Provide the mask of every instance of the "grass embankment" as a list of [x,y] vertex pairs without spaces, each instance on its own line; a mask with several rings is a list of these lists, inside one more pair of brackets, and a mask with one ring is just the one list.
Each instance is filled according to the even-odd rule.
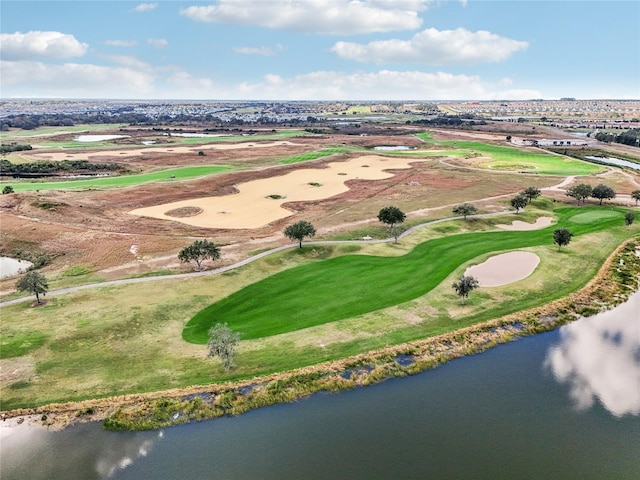
[[[478,219],[471,222],[456,221],[422,229],[403,239],[400,245],[327,245],[284,251],[222,275],[179,280],[168,279],[142,285],[105,287],[49,298],[46,305],[33,309],[26,303],[1,308],[3,320],[0,324],[1,352],[10,354],[2,360],[3,377],[2,390],[2,410],[154,391],[251,378],[296,369],[453,331],[533,305],[540,305],[584,286],[616,247],[626,239],[640,232],[640,225],[618,226],[597,232],[580,234],[561,252],[548,243],[530,248],[541,257],[541,264],[529,278],[507,286],[475,291],[463,307],[450,287],[451,281],[473,262],[483,261],[483,256],[454,267],[441,284],[427,293],[407,302],[353,317],[286,333],[241,341],[236,369],[226,372],[218,362],[206,358],[206,347],[186,343],[179,338],[185,324],[203,308],[265,278],[301,264],[325,265],[322,259],[353,252],[355,246],[364,254],[399,256],[416,244],[470,225],[473,229],[492,228],[488,220]],[[490,222],[507,223],[522,216],[508,215]],[[595,221],[621,225],[622,217]],[[589,229],[592,225],[571,224],[571,230]],[[570,210],[580,214],[594,210],[581,207]],[[603,211],[616,210],[602,207]]]
[[127,187],[155,181],[173,182],[186,180],[227,171],[232,169],[232,167],[226,166],[191,166],[164,170],[142,174],[127,175],[103,177],[97,177],[86,179],[51,181],[42,182],[30,180],[17,180],[0,182],[0,189],[7,185],[13,186],[14,192],[40,190],[89,189]]
[[[612,210],[564,208],[554,211],[558,216],[558,224],[545,229],[525,232],[511,231],[474,233],[444,237],[423,243],[401,257],[350,256],[346,255],[317,264],[306,265],[284,271],[243,289],[208,307],[194,317],[185,327],[182,337],[188,342],[202,344],[208,341],[208,331],[215,322],[227,323],[231,329],[242,333],[243,338],[251,339],[280,334],[353,317],[406,302],[423,295],[438,285],[458,266],[483,254],[535,246],[553,244],[552,234],[553,228],[568,227],[576,236],[600,231],[623,223],[624,210]],[[544,302],[576,290],[578,285],[568,281],[539,301]],[[527,308],[534,305],[520,303],[516,308]]]
[[104,427],[115,430],[138,430],[154,428],[227,415],[236,415],[251,409],[273,404],[292,401],[319,391],[338,391],[379,382],[391,377],[409,375],[433,368],[452,359],[484,351],[494,346],[521,336],[551,329],[576,318],[578,314],[587,315],[622,302],[637,286],[640,273],[640,259],[636,253],[640,238],[636,238],[610,257],[596,277],[580,292],[549,305],[441,335],[311,367],[246,381],[197,387],[179,391],[158,392],[146,395],[135,395],[104,402],[92,401],[69,405],[55,405],[42,409],[12,412],[13,415],[49,413],[44,423],[70,424],[79,419],[105,419]]
[[[452,148],[456,156],[464,156],[472,160],[475,165],[489,170],[508,171],[515,171],[551,175],[587,175],[601,173],[607,169],[597,165],[583,161],[558,155],[554,155],[528,149],[496,145],[470,141],[437,141],[429,134],[417,134],[418,137],[433,144]],[[478,159],[474,160],[475,157],[487,157]]]

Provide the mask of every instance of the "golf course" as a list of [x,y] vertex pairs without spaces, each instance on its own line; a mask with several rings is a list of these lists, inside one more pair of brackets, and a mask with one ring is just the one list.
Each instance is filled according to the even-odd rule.
[[[121,145],[99,146],[100,162],[111,161],[143,173],[60,180],[11,179],[0,183],[14,190],[3,196],[3,253],[9,257],[40,262],[49,287],[41,305],[15,287],[16,278],[0,279],[2,395],[3,412],[55,412],[62,423],[72,423],[80,410],[84,419],[111,419],[111,428],[153,428],[171,421],[167,412],[196,412],[178,419],[225,414],[296,398],[315,389],[353,388],[355,381],[333,379],[331,385],[315,384],[329,374],[365,362],[371,374],[358,382],[365,384],[422,369],[521,335],[541,331],[617,302],[635,280],[625,272],[621,282],[611,279],[610,263],[622,246],[640,242],[640,222],[624,223],[632,206],[625,200],[637,180],[630,174],[556,154],[506,145],[501,134],[494,141],[445,138],[431,132],[399,136],[312,135],[293,130],[254,136],[255,148],[242,139],[193,143],[186,149],[155,146],[161,153],[125,156]],[[535,259],[530,271],[498,286],[480,286],[462,300],[451,286],[466,270],[506,253],[519,253]],[[612,183],[623,195],[622,201],[579,205],[566,195],[566,188],[580,181]],[[239,337],[233,369],[208,355],[209,330],[222,323]],[[220,259],[206,262],[202,271],[178,259],[178,252],[195,239],[212,239],[220,248]],[[376,215],[385,206],[396,205],[407,214],[398,242]],[[301,219],[316,225],[316,235],[291,244],[282,231]],[[394,354],[416,350],[432,356],[399,373]],[[238,385],[264,385],[266,397],[239,406]],[[617,284],[593,307],[587,290],[597,277]],[[539,192],[516,214],[511,198],[529,187]],[[210,392],[215,414],[192,404],[194,392]],[[461,202],[472,202],[477,214],[458,216],[451,209]],[[554,244],[554,231],[567,228],[572,234],[569,244]],[[160,139],[161,133],[135,132],[138,143]],[[72,141],[66,136],[44,131],[51,145]],[[371,151],[378,145],[410,145],[410,150]],[[59,154],[59,149],[39,148],[28,155]],[[144,409],[157,408],[164,413],[149,418]],[[155,404],[165,398],[172,406],[168,410]],[[229,394],[234,402],[218,408]],[[286,213],[269,214],[274,206]],[[278,136],[291,140],[272,142]]]

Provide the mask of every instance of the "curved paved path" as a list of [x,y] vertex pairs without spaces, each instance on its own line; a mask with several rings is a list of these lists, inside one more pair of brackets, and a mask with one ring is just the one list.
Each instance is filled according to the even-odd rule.
[[[181,274],[122,279],[70,287],[47,292],[47,296],[55,296],[87,289],[106,287],[164,280],[170,280],[215,275],[244,266],[268,255],[284,250],[299,247],[297,242],[273,248],[261,253],[247,258],[239,262],[223,267],[215,269]],[[389,238],[378,240],[346,240],[305,242],[304,245],[323,245],[338,244],[361,243],[386,243],[393,242],[395,238]],[[402,238],[420,229],[432,225],[452,220],[463,219],[463,216],[454,216],[423,223],[410,228],[401,233],[398,238]],[[0,302],[0,307],[12,305],[23,302],[34,300],[31,296]],[[516,212],[512,210],[496,212],[483,214],[469,215],[468,218],[475,218],[497,216]]]

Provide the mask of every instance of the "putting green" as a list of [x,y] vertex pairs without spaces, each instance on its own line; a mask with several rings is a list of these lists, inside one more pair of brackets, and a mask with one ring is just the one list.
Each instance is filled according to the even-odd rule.
[[554,228],[570,226],[574,236],[623,225],[623,209],[611,210],[612,215],[585,223],[574,223],[570,220],[578,213],[598,212],[598,207],[568,207],[555,210],[559,222],[551,227],[534,231],[487,232],[462,234],[430,240],[415,247],[412,251],[401,257],[379,257],[360,255],[347,255],[290,269],[264,279],[240,290],[202,310],[187,323],[182,333],[183,339],[191,343],[204,344],[208,339],[208,331],[214,323],[227,323],[230,328],[241,333],[243,339],[259,338],[284,333],[353,317],[408,301],[423,295],[438,285],[460,265],[483,254],[553,243],[552,232]]
[[577,214],[570,218],[569,221],[576,224],[588,224],[599,220],[612,218],[615,217],[619,217],[620,213],[615,210],[596,210]]

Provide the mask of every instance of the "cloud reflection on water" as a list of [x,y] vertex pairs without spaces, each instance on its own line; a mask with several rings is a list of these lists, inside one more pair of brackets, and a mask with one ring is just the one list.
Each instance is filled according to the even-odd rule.
[[151,436],[151,432],[146,432],[141,435],[137,435],[132,438],[119,442],[109,448],[102,449],[99,456],[96,461],[96,470],[101,478],[109,478],[116,474],[118,470],[122,470],[128,467],[134,463],[136,459],[147,456],[148,452],[152,449],[154,445],[158,440],[163,438],[163,432],[159,431]]
[[627,302],[613,310],[563,326],[560,330],[560,342],[549,349],[544,364],[550,368],[558,382],[569,384],[571,396],[578,410],[589,409],[597,400],[612,414],[617,417],[640,414],[640,292],[636,292]]

